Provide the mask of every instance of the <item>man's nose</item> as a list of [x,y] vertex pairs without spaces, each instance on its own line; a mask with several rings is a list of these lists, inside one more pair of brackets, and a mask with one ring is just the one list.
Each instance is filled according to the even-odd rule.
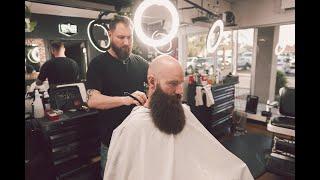
[[177,86],[175,93],[178,94],[182,95],[183,93],[183,84],[181,84]]
[[124,38],[124,45],[128,46],[130,43],[129,39],[128,38]]

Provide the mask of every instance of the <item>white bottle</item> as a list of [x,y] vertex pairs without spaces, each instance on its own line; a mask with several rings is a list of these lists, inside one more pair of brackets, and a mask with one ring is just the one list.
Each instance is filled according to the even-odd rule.
[[51,110],[50,99],[49,100],[49,95],[47,91],[45,91],[43,95],[43,101],[44,109],[46,112]]
[[39,91],[37,90],[35,90],[35,99],[33,103],[34,111],[34,118],[43,118],[44,116],[44,110],[42,101],[40,97]]

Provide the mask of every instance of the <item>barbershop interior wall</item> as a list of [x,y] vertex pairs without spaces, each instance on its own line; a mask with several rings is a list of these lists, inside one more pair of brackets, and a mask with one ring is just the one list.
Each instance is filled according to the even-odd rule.
[[[34,14],[36,13],[32,14],[32,20],[34,20],[37,22],[37,26],[35,27],[34,31],[25,33],[25,38],[41,38],[45,40],[82,40],[86,41],[88,50],[88,61],[90,62],[93,58],[99,54],[101,53],[95,49],[90,43],[88,39],[87,32],[87,26],[88,24],[92,19],[73,17],[58,16],[41,14]],[[61,23],[71,23],[77,25],[78,33],[70,37],[68,37],[59,33],[58,26]]]
[[281,0],[242,0],[240,1],[235,1],[231,5],[231,10],[235,15],[236,23],[240,29],[241,28],[254,27],[271,25],[276,24],[286,24],[295,22],[295,10],[285,10],[281,9]]

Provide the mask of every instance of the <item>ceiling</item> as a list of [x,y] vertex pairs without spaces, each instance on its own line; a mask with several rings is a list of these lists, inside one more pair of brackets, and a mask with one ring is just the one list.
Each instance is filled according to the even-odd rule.
[[[46,5],[51,5],[63,7],[75,8],[87,10],[98,11],[104,10],[109,11],[115,11],[115,6],[110,4],[104,3],[100,3],[92,2],[95,0],[66,0],[68,1],[62,0],[29,0],[24,2],[27,4],[28,3],[36,3]],[[48,10],[50,10],[49,8]]]
[[[89,18],[94,19],[98,17],[100,11],[107,11],[114,12],[116,11],[115,4],[126,5],[132,4],[133,5],[143,0],[66,0],[29,0],[24,2],[29,6],[32,13],[54,15],[61,16],[74,17]],[[166,19],[166,22],[170,23],[170,17],[171,17],[168,13],[164,13],[163,9],[159,8],[153,8],[149,13],[145,13],[144,16],[143,21],[147,23],[156,22],[163,19]],[[185,4],[184,0],[178,0],[180,4]],[[234,2],[237,0],[224,0],[230,2]],[[104,19],[109,17],[103,16],[102,18]],[[186,5],[190,6],[189,4]],[[161,16],[158,15],[161,14]]]
[[114,5],[118,5],[126,7],[131,5],[133,1],[134,0],[83,0],[81,1],[92,2],[102,4],[107,4],[116,6]]
[[45,14],[59,16],[75,17],[90,18],[94,19],[94,18],[98,17],[99,11],[86,10],[77,8],[73,8],[61,6],[52,5],[48,4],[44,4],[31,2],[26,2],[25,4],[29,7],[31,12],[37,14]]

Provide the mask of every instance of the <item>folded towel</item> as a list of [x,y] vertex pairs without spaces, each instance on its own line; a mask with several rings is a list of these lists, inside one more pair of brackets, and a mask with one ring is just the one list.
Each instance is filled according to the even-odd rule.
[[203,87],[205,91],[206,95],[206,106],[209,107],[213,105],[214,103],[214,101],[211,89],[211,85],[207,85]]
[[197,86],[196,89],[195,102],[195,106],[199,106],[203,105],[203,101],[202,96],[203,95],[202,92],[202,87],[201,86]]

